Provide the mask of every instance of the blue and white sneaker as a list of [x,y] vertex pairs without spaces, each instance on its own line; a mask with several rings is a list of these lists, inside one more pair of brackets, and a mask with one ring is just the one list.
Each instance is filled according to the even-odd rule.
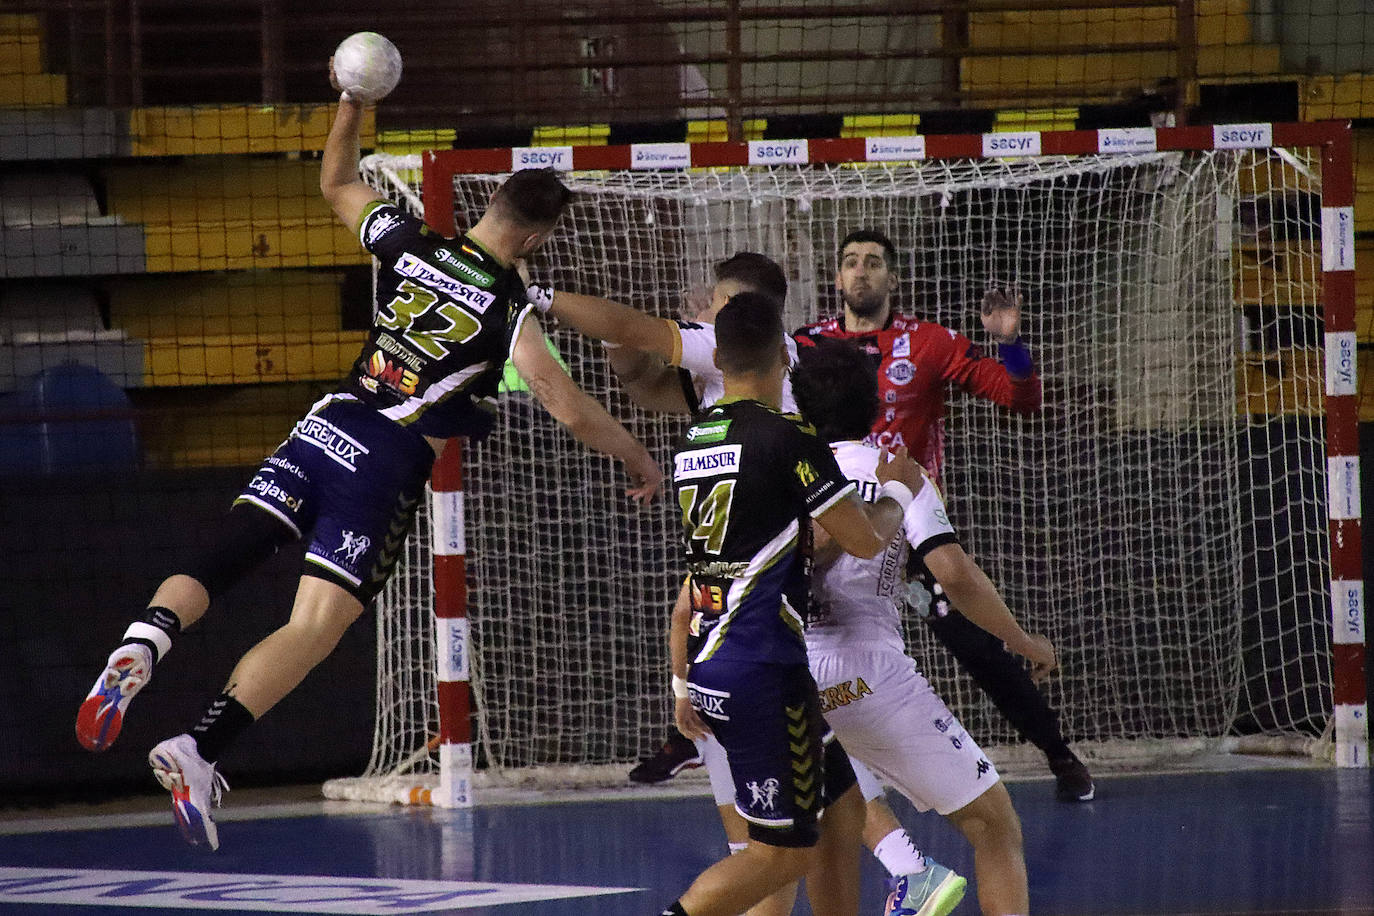
[[127,644],[121,646],[108,657],[107,664],[79,709],[76,724],[76,736],[85,749],[97,752],[107,750],[120,733],[125,712],[131,700],[150,679],[153,666],[153,655],[149,648],[140,644]]
[[149,754],[149,762],[158,781],[172,794],[173,812],[184,839],[191,845],[208,845],[213,851],[219,844],[216,826],[209,810],[220,803],[222,792],[230,787],[212,764],[201,758],[194,740],[189,734],[182,734],[159,743]]
[[896,878],[885,907],[885,916],[948,916],[964,897],[967,883],[965,878],[925,856],[923,860],[926,867],[922,872]]

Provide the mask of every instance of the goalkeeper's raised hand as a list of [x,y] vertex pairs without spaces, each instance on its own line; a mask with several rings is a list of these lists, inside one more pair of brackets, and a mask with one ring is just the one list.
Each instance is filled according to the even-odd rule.
[[1016,291],[1007,291],[997,288],[991,288],[984,295],[981,308],[981,317],[984,328],[998,344],[1008,344],[1017,340],[1020,333],[1020,313],[1022,302],[1021,294]]

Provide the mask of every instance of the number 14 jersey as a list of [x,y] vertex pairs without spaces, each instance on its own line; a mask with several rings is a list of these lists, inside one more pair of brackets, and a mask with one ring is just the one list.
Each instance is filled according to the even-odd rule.
[[689,632],[689,657],[694,662],[723,658],[752,661],[805,664],[807,656],[803,633],[809,585],[811,521],[855,489],[842,474],[828,446],[796,415],[786,415],[754,400],[723,400],[691,425],[674,456],[674,487],[678,499],[693,601],[693,614]]

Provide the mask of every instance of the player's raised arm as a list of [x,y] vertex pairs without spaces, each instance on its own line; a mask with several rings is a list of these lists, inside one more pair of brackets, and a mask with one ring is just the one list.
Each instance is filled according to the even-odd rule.
[[[358,172],[360,151],[359,135],[363,118],[364,105],[342,93],[336,114],[323,150],[321,165],[320,188],[322,195],[345,226],[355,233],[368,204],[382,199],[375,190],[362,181]],[[340,89],[330,60],[330,82],[334,89]]]
[[585,336],[608,342],[614,345],[628,347],[656,354],[668,361],[676,361],[680,345],[672,320],[655,317],[620,303],[597,297],[557,290],[550,291],[551,301],[549,312],[561,322],[570,325]]
[[978,359],[973,343],[961,335],[957,335],[955,351],[944,375],[973,395],[992,401],[1019,413],[1034,413],[1042,404],[1042,386],[1030,353],[1020,336],[1022,297],[1019,292],[992,288],[985,293],[981,308],[982,324],[997,346],[998,360]]
[[1004,642],[1009,650],[1032,661],[1032,680],[1039,681],[1056,668],[1058,663],[1054,647],[1044,635],[1029,634],[1021,627],[989,578],[958,543],[945,543],[929,551],[923,558],[926,567],[939,583],[954,606],[976,625]]
[[512,358],[517,370],[532,392],[550,414],[585,445],[623,461],[633,481],[626,493],[642,504],[647,504],[659,492],[663,477],[662,469],[643,445],[596,401],[584,393],[549,353],[544,335],[537,322],[526,320],[521,326],[512,351]]

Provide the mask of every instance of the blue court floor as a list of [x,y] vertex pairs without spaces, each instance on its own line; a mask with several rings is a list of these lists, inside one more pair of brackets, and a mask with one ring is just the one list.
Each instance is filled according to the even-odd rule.
[[[626,791],[593,800],[487,805],[460,812],[322,802],[235,807],[234,793],[227,795],[217,854],[184,847],[168,811],[40,820],[30,816],[0,821],[0,912],[22,915],[148,912],[456,913],[465,916],[528,916],[551,913],[652,916],[677,897],[699,871],[724,852],[723,836],[709,796]],[[1033,912],[1046,916],[1145,916],[1149,914],[1374,914],[1374,826],[1371,822],[1372,773],[1322,767],[1163,775],[1102,775],[1098,800],[1081,806],[1055,803],[1050,781],[1011,782],[1012,795],[1024,825]],[[916,814],[898,798],[894,806],[924,850],[969,876],[972,860],[962,839],[937,816]],[[866,859],[864,914],[880,914],[883,897],[881,870]],[[957,914],[978,913],[973,886]]]

